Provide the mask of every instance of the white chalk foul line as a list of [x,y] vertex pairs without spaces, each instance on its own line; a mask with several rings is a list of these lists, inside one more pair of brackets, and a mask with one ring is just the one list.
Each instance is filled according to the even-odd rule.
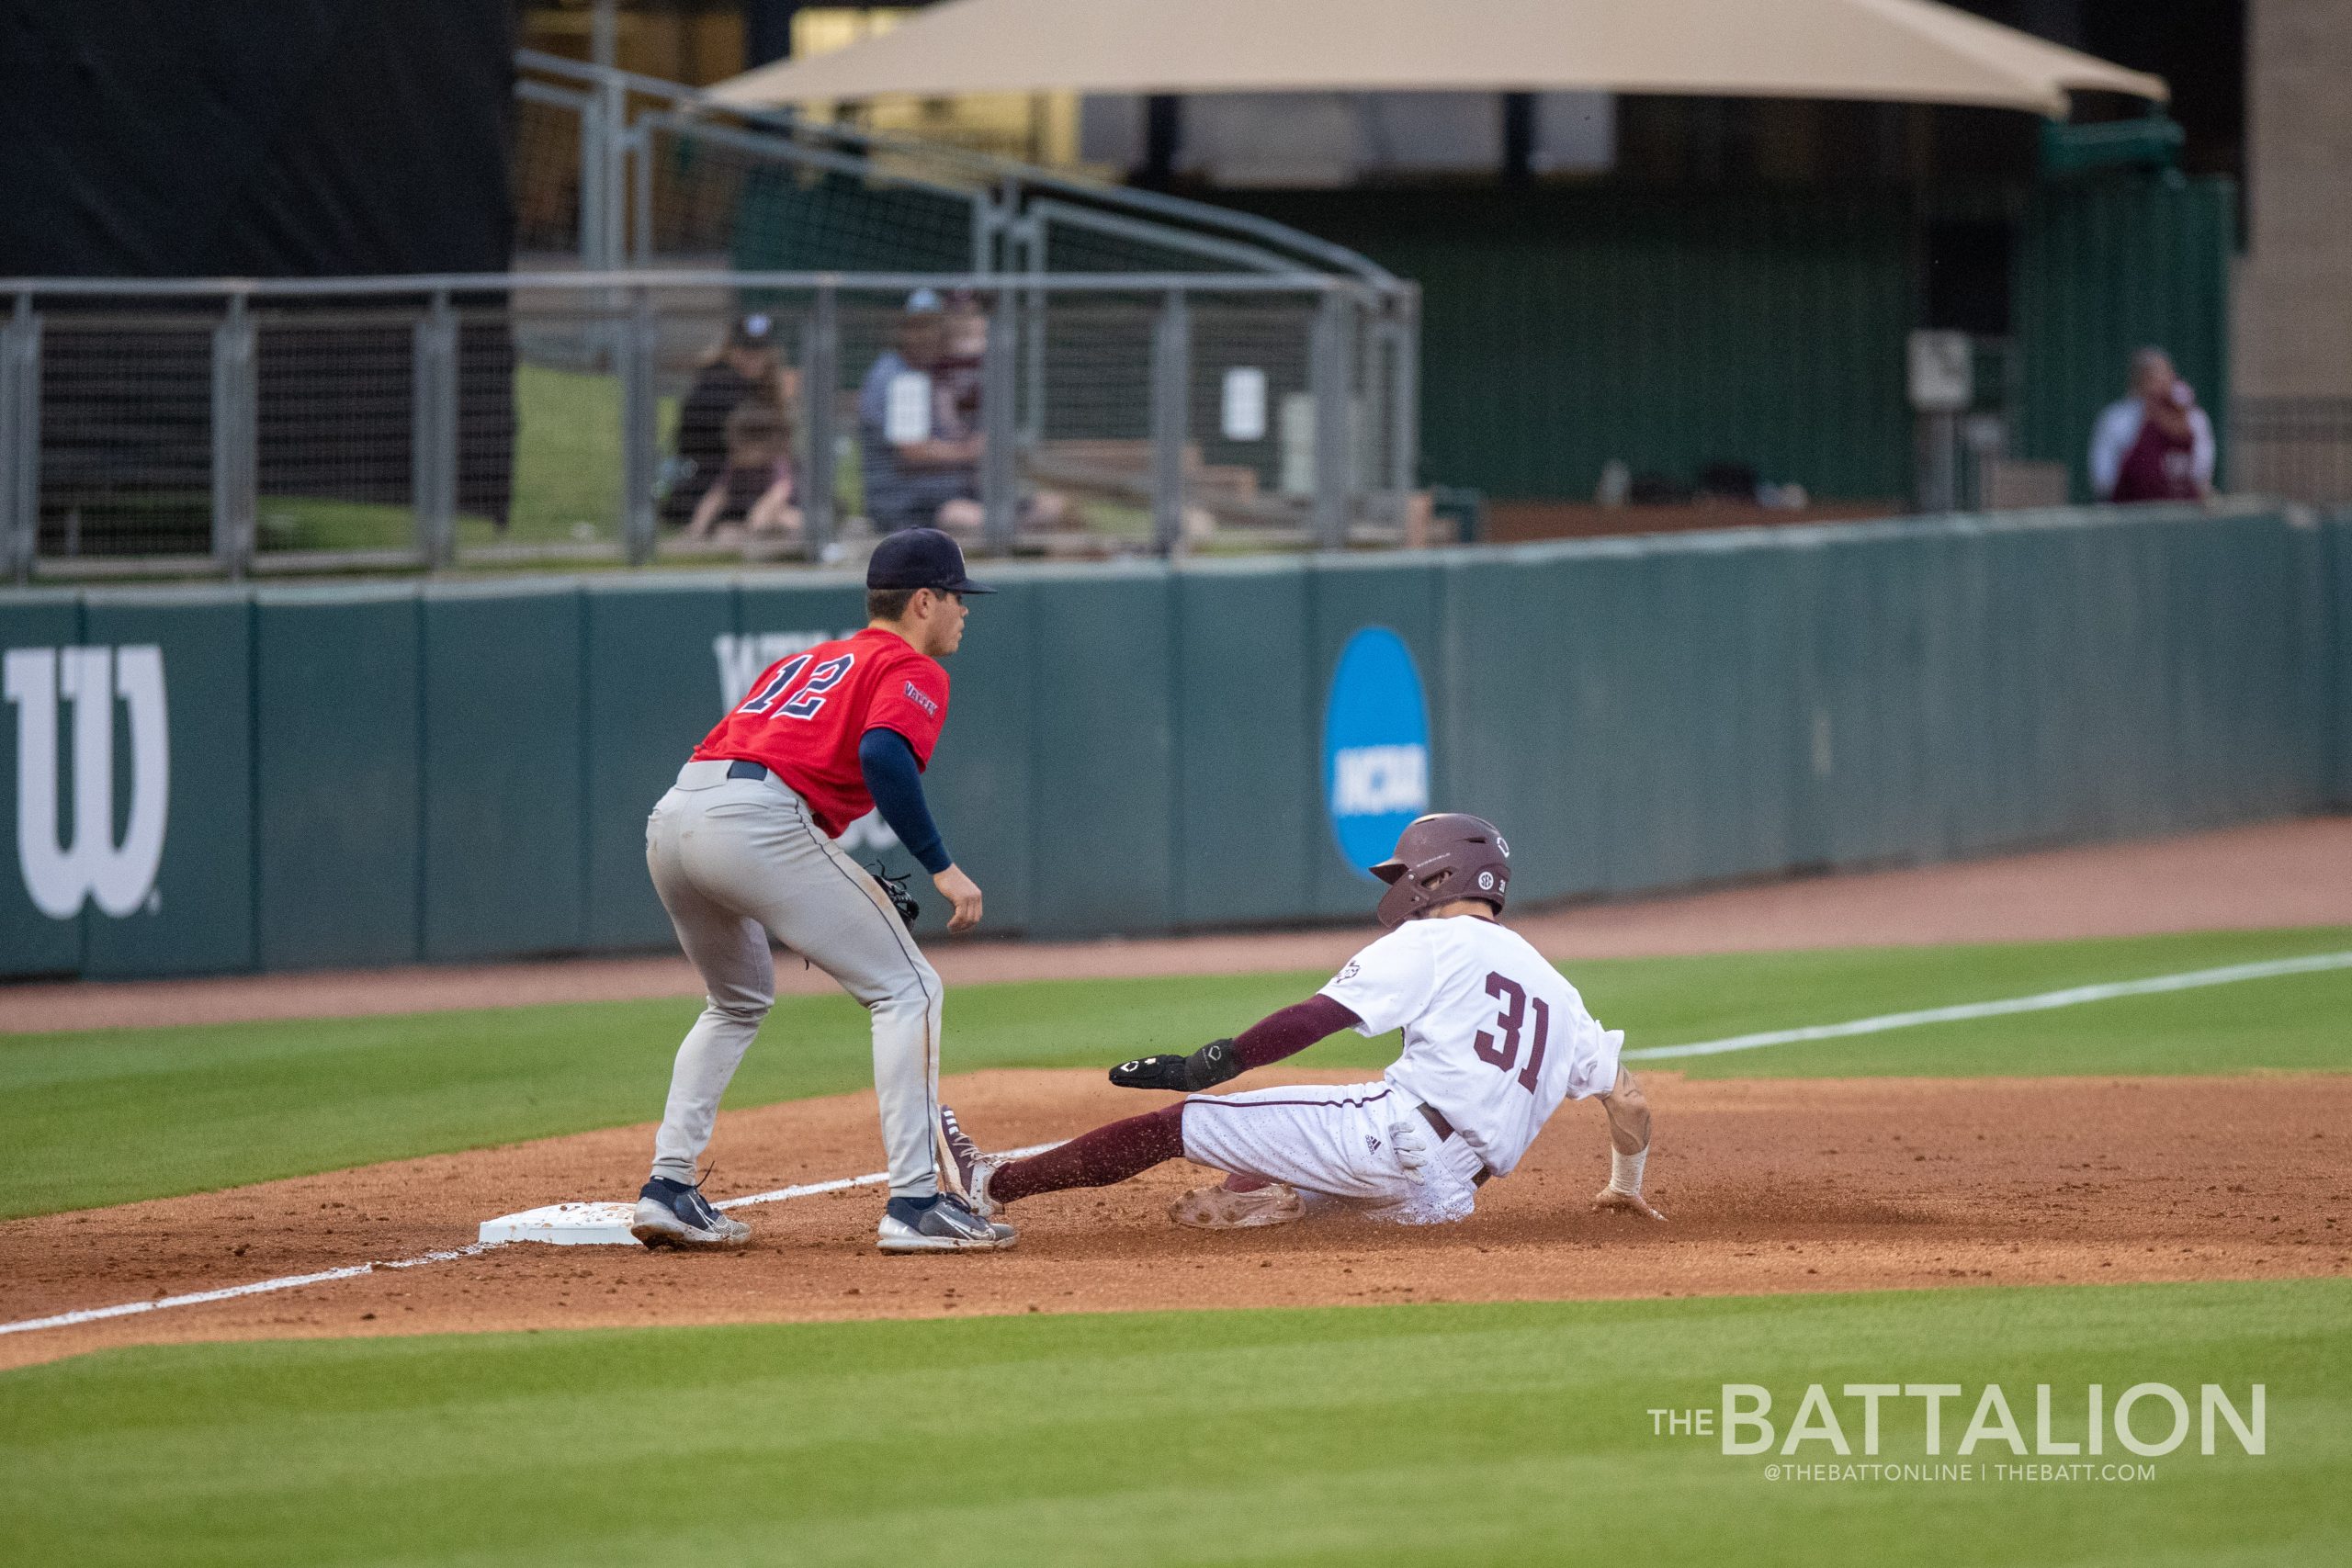
[[[713,1207],[722,1210],[816,1195],[885,1183],[889,1179],[886,1171],[799,1186],[793,1186],[716,1202]],[[989,1157],[1011,1159],[1024,1158],[1060,1146],[1060,1140],[1002,1152]]]
[[[2120,998],[2165,993],[2258,979],[2352,968],[2352,951],[2210,968],[2128,981],[2097,984],[2021,997],[1882,1015],[1839,1023],[1758,1032],[1693,1043],[1623,1051],[1624,1059],[1655,1060],[1718,1055],[1813,1041],[1858,1036],[1917,1026],[2053,1010]],[[73,1325],[166,1309],[263,1294],[361,1276],[379,1269],[406,1269],[477,1256],[511,1243],[494,1241],[387,1262],[370,1262],[318,1272],[1,1324],[0,1335]],[[724,1201],[714,1206],[722,1210],[817,1195],[888,1182],[888,1173],[878,1173],[790,1187]],[[1058,1145],[1049,1143],[1007,1152],[1010,1157],[1025,1157]]]
[[365,1275],[379,1269],[405,1269],[479,1255],[506,1243],[473,1243],[462,1248],[431,1252],[402,1260],[368,1263],[207,1291],[65,1313],[46,1317],[0,1324],[0,1335],[75,1325],[103,1320],[288,1290]]
[[[404,1259],[369,1262],[304,1274],[280,1277],[228,1287],[69,1312],[39,1318],[0,1324],[0,1336],[75,1325],[169,1309],[265,1294],[359,1277],[381,1269],[403,1269],[480,1256],[514,1242],[473,1243],[459,1248],[432,1251]],[[785,1188],[720,1201],[713,1206],[721,1210],[817,1195],[888,1182],[887,1171]],[[1005,1152],[1005,1157],[1024,1157],[1059,1146],[1056,1142]]]
[[2091,985],[2021,997],[1883,1015],[1846,1022],[1751,1033],[1701,1043],[1623,1051],[1623,1058],[1649,1060],[1711,1055],[1792,1043],[1876,1033],[1904,1028],[2060,1009],[2109,999],[2190,989],[2263,978],[2352,968],[2352,951],[2257,962],[2120,982]]

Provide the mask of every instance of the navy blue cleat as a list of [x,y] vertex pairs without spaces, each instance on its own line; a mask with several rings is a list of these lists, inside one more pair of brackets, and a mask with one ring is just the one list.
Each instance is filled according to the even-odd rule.
[[889,1254],[1005,1249],[1012,1246],[1015,1238],[1012,1227],[994,1224],[973,1211],[959,1196],[943,1191],[927,1199],[890,1198],[877,1227],[877,1247]]
[[630,1233],[647,1247],[718,1248],[742,1246],[749,1237],[750,1227],[718,1212],[698,1186],[654,1176],[641,1189]]
[[1001,1156],[983,1156],[974,1140],[962,1128],[952,1109],[942,1106],[937,1115],[935,1161],[942,1187],[990,1224],[1001,1241],[1012,1238],[1014,1228],[995,1218],[998,1207],[987,1195],[987,1187],[995,1171],[1007,1162]]

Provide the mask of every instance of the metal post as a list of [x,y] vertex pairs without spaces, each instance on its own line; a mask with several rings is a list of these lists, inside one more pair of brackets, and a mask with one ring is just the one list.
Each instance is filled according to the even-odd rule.
[[1313,322],[1310,353],[1310,387],[1314,410],[1314,489],[1311,515],[1317,547],[1337,550],[1346,546],[1351,478],[1348,430],[1351,415],[1351,358],[1347,316],[1349,302],[1336,288],[1324,293]]
[[1956,511],[1960,504],[1960,416],[1954,412],[1928,412],[1917,415],[1919,464],[1916,501],[1918,512],[1934,513]]
[[623,78],[616,73],[604,76],[598,83],[600,133],[597,152],[602,171],[603,198],[600,209],[601,224],[595,266],[615,271],[625,265],[628,141],[627,88]]
[[591,20],[591,53],[593,63],[601,68],[609,69],[615,66],[617,53],[618,7],[617,0],[594,0]]
[[232,297],[226,316],[213,333],[211,407],[212,462],[211,483],[213,554],[220,566],[232,578],[242,578],[249,570],[254,547],[257,503],[257,384],[254,326],[243,295]]
[[1393,496],[1396,520],[1401,526],[1409,513],[1413,492],[1418,488],[1419,304],[1418,285],[1401,285],[1392,296],[1391,327],[1394,333],[1393,376],[1388,450],[1390,468],[1388,481]]
[[436,569],[453,564],[458,487],[458,328],[447,290],[435,292],[426,314],[413,328],[412,499],[418,554],[426,566]]
[[650,266],[654,253],[653,152],[651,129],[640,123],[626,134],[631,170],[630,191],[632,219],[628,238],[629,253],[638,266]]
[[1162,555],[1174,554],[1182,541],[1185,496],[1185,463],[1189,419],[1191,329],[1186,298],[1181,289],[1169,290],[1155,327],[1151,362],[1150,405],[1152,444],[1151,484],[1154,548]]
[[654,490],[658,469],[658,401],[655,382],[655,355],[657,331],[650,291],[639,286],[628,289],[628,315],[618,333],[623,496],[621,521],[626,557],[632,565],[645,565],[654,554],[657,528]]
[[604,215],[606,199],[606,161],[604,155],[605,96],[600,89],[585,97],[579,109],[578,172],[579,175],[579,256],[582,271],[605,270],[598,250],[606,227]]
[[1019,270],[1025,270],[1037,283],[1025,296],[1023,343],[1024,392],[1022,426],[1023,446],[1033,448],[1043,442],[1046,414],[1046,343],[1048,295],[1042,283],[1047,269],[1046,219],[1040,214],[1030,213],[1012,224],[1010,243],[1017,251]]
[[829,282],[817,288],[802,370],[803,398],[808,441],[806,481],[802,487],[801,506],[808,547],[813,558],[822,559],[835,539],[838,526],[835,507],[837,439],[835,428],[839,382],[838,290]]
[[1016,457],[1015,404],[1018,305],[1012,290],[1001,290],[990,305],[982,369],[981,423],[984,446],[981,467],[984,546],[992,553],[1004,553],[1012,547],[1019,504]]
[[997,270],[994,264],[997,238],[1003,220],[994,201],[987,191],[975,191],[970,198],[971,270],[977,274],[988,274]]
[[12,316],[0,330],[0,560],[6,560],[9,573],[19,582],[29,581],[38,549],[40,371],[40,322],[29,295],[18,295]]

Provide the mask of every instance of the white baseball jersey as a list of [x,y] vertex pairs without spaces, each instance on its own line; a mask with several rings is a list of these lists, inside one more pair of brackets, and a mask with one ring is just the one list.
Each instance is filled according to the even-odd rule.
[[1383,1077],[1440,1111],[1497,1176],[1509,1174],[1561,1101],[1606,1092],[1615,1084],[1623,1033],[1604,1030],[1588,1012],[1577,991],[1525,939],[1503,925],[1469,916],[1408,920],[1358,953],[1320,992],[1358,1014],[1358,1032],[1371,1038],[1402,1027],[1404,1052]]

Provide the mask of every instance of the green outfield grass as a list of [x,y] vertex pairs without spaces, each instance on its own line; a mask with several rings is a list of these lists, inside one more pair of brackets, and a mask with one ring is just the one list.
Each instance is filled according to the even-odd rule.
[[[457,520],[460,549],[502,543],[539,544],[609,543],[618,536],[621,496],[619,381],[610,375],[571,372],[526,364],[516,367],[514,390],[516,417],[511,510],[506,530],[499,531],[487,517],[465,514]],[[408,505],[356,502],[321,497],[268,495],[259,504],[263,549],[405,549],[414,544],[414,517]],[[667,451],[673,432],[678,399],[665,396],[658,404],[658,443]]]
[[[74,1563],[868,1564],[1491,1563],[2015,1565],[2319,1564],[2352,1556],[2352,1283],[2329,1280],[1796,1297],[1011,1318],[196,1346],[108,1352],[0,1376],[0,1457],[7,1465],[12,1560]],[[2017,1461],[2005,1441],[1955,1452],[1985,1383],[2000,1382],[2031,1444],[2035,1383],[2053,1385],[2053,1437],[2081,1437],[2086,1383],[2116,1394],[2144,1381],[2179,1388],[2193,1419],[2179,1450],[2141,1461],[2109,1438],[2104,1461],[2154,1466],[2144,1480],[1772,1482],[1766,1464],[1836,1458],[1822,1439],[1793,1455],[1725,1456],[1717,1439],[1654,1436],[1651,1409],[1720,1406],[1723,1382],[1763,1384],[1783,1438],[1807,1383],[1825,1384],[1860,1463],[1860,1404],[1841,1397],[1846,1382],[1961,1384],[1943,1417],[1942,1462]],[[2224,1426],[2206,1458],[2193,1417],[2206,1382],[2250,1416],[2250,1384],[2267,1385],[2266,1454],[2246,1456]],[[1928,1465],[1920,1401],[1883,1406],[1880,1462]],[[2143,1439],[2161,1438],[2170,1416],[2154,1404],[2136,1412]]]
[[[666,1001],[0,1037],[0,1218],[90,1206],[640,1121],[657,1116],[675,1044],[695,1011],[693,1001]],[[1847,950],[1576,964],[1567,967],[1597,1014],[1637,1046],[1668,1044],[2269,958],[2352,949],[2352,930],[2332,929],[1984,947]],[[1697,1076],[2088,1074],[2352,1068],[2352,970],[1657,1065]],[[949,998],[946,1067],[1102,1066],[1129,1055],[1191,1048],[1309,993],[1326,976],[1272,975],[965,987]],[[730,1106],[853,1090],[870,1081],[865,1015],[845,997],[785,998],[729,1092]],[[1396,1043],[1340,1037],[1301,1056],[1301,1066],[1377,1067],[1393,1058]]]

